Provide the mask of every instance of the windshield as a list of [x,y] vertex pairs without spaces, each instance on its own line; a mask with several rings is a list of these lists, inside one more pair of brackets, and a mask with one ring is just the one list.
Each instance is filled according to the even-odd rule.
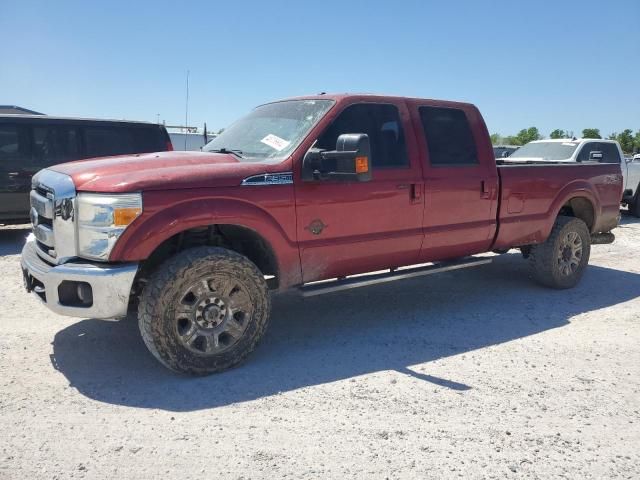
[[544,160],[565,160],[570,159],[579,144],[576,142],[566,141],[568,142],[542,142],[530,143],[523,146],[510,155],[509,159],[524,158],[532,158]]
[[249,114],[234,123],[202,148],[203,152],[221,151],[225,153],[234,153],[240,161],[258,162],[259,161],[285,159],[299,145],[312,128],[329,109],[333,104],[334,100],[292,100],[263,105],[256,108]]

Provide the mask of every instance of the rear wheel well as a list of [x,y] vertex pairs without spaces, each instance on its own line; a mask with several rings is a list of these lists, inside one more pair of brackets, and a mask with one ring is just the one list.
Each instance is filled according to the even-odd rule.
[[270,244],[255,231],[243,226],[223,224],[216,224],[186,230],[174,235],[160,244],[142,264],[138,276],[142,282],[163,262],[177,253],[190,248],[201,246],[214,246],[226,248],[245,256],[255,264],[265,277],[270,289],[277,289],[279,285],[278,265],[276,256]]
[[595,213],[591,201],[584,197],[574,197],[565,203],[558,214],[560,216],[569,216],[581,219],[585,222],[590,232],[593,231],[595,220]]

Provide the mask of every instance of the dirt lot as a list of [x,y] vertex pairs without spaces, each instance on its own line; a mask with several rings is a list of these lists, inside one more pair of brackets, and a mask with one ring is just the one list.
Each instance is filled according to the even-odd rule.
[[517,253],[500,256],[491,266],[308,299],[290,295],[274,298],[273,322],[264,342],[245,365],[227,373],[203,378],[184,378],[166,371],[146,352],[133,319],[113,322],[55,316],[22,290],[18,256],[26,229],[0,229],[0,478],[406,478],[639,478],[640,470],[640,221],[625,215],[615,245],[593,247],[591,265],[580,286],[570,291],[550,291],[528,281],[526,264]]

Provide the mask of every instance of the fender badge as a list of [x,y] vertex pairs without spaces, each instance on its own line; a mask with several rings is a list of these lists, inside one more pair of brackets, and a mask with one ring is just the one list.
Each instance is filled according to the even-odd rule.
[[315,219],[304,229],[310,231],[311,233],[315,235],[319,235],[327,225],[326,225],[319,219]]

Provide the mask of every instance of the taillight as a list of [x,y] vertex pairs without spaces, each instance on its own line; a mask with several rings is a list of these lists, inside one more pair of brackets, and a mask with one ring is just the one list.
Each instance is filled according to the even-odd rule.
[[174,149],[172,144],[170,140],[166,142],[166,151],[173,151]]

